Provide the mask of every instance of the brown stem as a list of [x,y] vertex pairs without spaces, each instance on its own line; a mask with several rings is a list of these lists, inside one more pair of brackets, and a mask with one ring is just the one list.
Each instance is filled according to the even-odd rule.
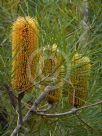
[[55,88],[51,86],[47,86],[44,91],[34,102],[32,106],[27,113],[23,119],[22,124],[18,124],[17,126],[13,131],[11,135],[12,136],[17,136],[17,135],[19,131],[22,127],[25,122],[27,122],[32,115],[33,114],[35,113],[36,114],[37,107],[40,103],[46,96],[49,92],[55,90]]
[[17,98],[14,94],[12,89],[9,85],[5,84],[4,86],[9,96],[10,100],[11,103],[14,109],[16,109],[17,103]]
[[[23,91],[19,93],[18,96],[18,101],[16,111],[18,115],[17,126],[20,125],[22,126],[23,122],[22,115],[22,105],[21,101],[24,95],[24,91]],[[17,132],[17,136],[19,135]]]
[[51,114],[47,114],[42,112],[36,112],[37,115],[51,117],[61,117],[66,116],[72,114],[74,114],[79,111],[83,109],[84,109],[96,106],[97,105],[102,104],[102,100],[93,104],[88,105],[78,108],[72,108],[70,111],[62,113]]
[[21,125],[22,125],[23,120],[22,119],[22,105],[21,101],[24,95],[24,91],[23,93],[18,94],[18,111],[17,109],[18,115],[18,124]]

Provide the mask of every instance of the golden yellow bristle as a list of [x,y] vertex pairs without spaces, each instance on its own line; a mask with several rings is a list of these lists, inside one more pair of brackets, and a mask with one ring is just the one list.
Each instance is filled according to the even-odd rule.
[[[56,66],[56,62],[55,61],[51,59],[48,59],[44,61],[44,65],[43,72],[44,76],[48,78],[44,81],[43,85],[44,83],[44,86],[50,85],[51,83],[54,84],[53,81],[54,78],[57,79],[57,76],[54,71]],[[58,102],[61,96],[61,92],[59,88],[56,89],[52,92],[49,93],[47,97],[47,101],[50,103],[53,103]]]
[[49,103],[53,103],[57,102],[61,99],[62,93],[62,91],[64,80],[63,81],[64,77],[63,77],[65,73],[63,73],[64,71],[64,67],[62,64],[59,68],[59,71],[57,72],[59,72],[57,76],[57,81],[55,83],[56,88],[52,93],[51,91],[47,97],[47,99]]
[[43,85],[46,86],[51,84],[56,85],[56,87],[56,89],[48,94],[47,97],[47,101],[50,103],[55,103],[59,101],[61,97],[61,90],[60,86],[58,89],[58,86],[56,84],[60,85],[59,84],[60,81],[61,83],[61,79],[59,79],[59,74],[61,74],[60,70],[61,68],[60,64],[61,62],[60,57],[59,59],[59,55],[57,55],[55,51],[57,51],[57,45],[56,47],[52,46],[53,47],[48,50],[50,52],[49,55],[51,52],[51,57],[50,57],[46,59],[44,59],[43,66],[43,68],[42,73],[44,77],[48,77],[43,81]]
[[87,97],[88,91],[88,79],[91,67],[90,60],[88,57],[82,57],[81,54],[76,53],[73,58],[72,61],[72,71],[70,79],[71,83],[70,88],[69,86],[68,99],[69,103],[74,106],[82,106],[84,103],[85,105],[85,101]]
[[[37,49],[38,45],[38,28],[37,21],[34,19],[28,16],[26,17],[20,17],[13,23],[12,28],[12,78],[11,80],[12,86],[15,90],[19,91],[23,91],[31,89],[32,85],[31,81],[30,81],[28,76],[27,73],[27,66],[28,60],[31,54]],[[31,75],[32,73],[33,78],[35,77],[36,65],[36,59],[34,56],[34,59],[30,65]]]

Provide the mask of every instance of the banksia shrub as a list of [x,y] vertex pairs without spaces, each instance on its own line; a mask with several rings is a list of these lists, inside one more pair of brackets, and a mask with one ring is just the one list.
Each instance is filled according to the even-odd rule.
[[48,94],[47,99],[48,102],[51,103],[55,103],[59,101],[61,97],[61,88],[57,85],[59,85],[59,82],[61,82],[61,79],[59,78],[61,73],[61,65],[60,67],[61,60],[59,56],[59,55],[56,54],[56,51],[58,50],[54,49],[58,47],[54,45],[53,47],[48,50],[49,52],[50,55],[51,53],[51,57],[49,56],[48,58],[44,59],[43,63],[43,67],[42,72],[43,76],[47,78],[43,81],[43,85],[46,86],[52,84],[54,85],[56,89]]
[[29,64],[31,74],[33,78],[35,78],[36,64],[36,58],[35,56],[30,65],[29,62],[29,58],[32,53],[37,49],[38,45],[38,32],[37,21],[34,19],[28,16],[26,17],[20,17],[13,23],[12,28],[12,79],[11,81],[13,89],[17,90],[18,91],[23,91],[31,89],[31,88],[33,84],[30,80],[27,71],[27,65]]
[[70,78],[71,84],[69,88],[68,96],[68,100],[70,104],[77,107],[78,106],[80,107],[81,106],[86,103],[85,102],[85,101],[87,97],[88,91],[88,79],[91,67],[90,60],[88,57],[81,57],[81,54],[76,53],[73,58],[72,61],[72,72]]

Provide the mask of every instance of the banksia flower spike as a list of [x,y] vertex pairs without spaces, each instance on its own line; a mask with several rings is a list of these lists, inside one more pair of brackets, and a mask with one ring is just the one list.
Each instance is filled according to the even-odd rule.
[[[28,16],[26,17],[20,17],[13,23],[12,28],[12,77],[11,81],[13,89],[17,90],[18,91],[26,91],[32,88],[32,84],[27,74],[27,66],[29,59],[30,55],[38,48],[38,28],[37,21],[34,19]],[[35,78],[36,64],[36,58],[35,56],[30,65],[30,67],[31,73],[33,78]]]
[[57,50],[57,46],[55,47],[56,46],[52,46],[49,50],[50,53],[49,54],[51,53],[51,57],[50,57],[46,59],[44,59],[43,68],[42,72],[45,77],[47,77],[46,80],[45,79],[43,83],[45,87],[46,86],[52,84],[56,87],[56,89],[48,94],[47,99],[48,103],[52,103],[51,104],[55,103],[59,101],[61,97],[61,88],[57,85],[55,84],[59,84],[58,82],[62,80],[58,79],[59,77],[60,72],[61,74],[60,69],[62,68],[60,68],[61,66],[60,65],[61,61],[60,60],[56,54],[55,51]]
[[[44,64],[43,73],[45,77],[48,76],[50,77],[46,77],[48,78],[45,80],[43,84],[44,84],[44,86],[50,85],[51,83],[55,85],[55,83],[53,83],[54,77],[56,80],[55,74],[53,77],[53,75],[49,76],[51,73],[52,74],[54,69],[56,65],[55,61],[52,59],[46,59],[44,62]],[[49,93],[47,97],[47,101],[50,103],[54,103],[58,101],[59,101],[61,94],[61,93],[58,87],[57,89],[56,89],[52,92]]]
[[87,97],[88,91],[88,79],[91,67],[90,60],[88,57],[81,57],[81,54],[76,53],[73,58],[72,61],[72,71],[70,79],[71,83],[70,87],[69,88],[68,96],[68,100],[70,104],[76,107],[79,106],[79,107],[83,105],[84,103],[85,105],[85,101]]

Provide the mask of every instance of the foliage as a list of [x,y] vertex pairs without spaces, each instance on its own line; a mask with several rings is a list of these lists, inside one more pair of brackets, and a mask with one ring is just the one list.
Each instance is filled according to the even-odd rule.
[[[8,114],[6,115],[8,124],[5,130],[0,125],[0,135],[5,136],[9,136],[15,127],[16,125],[16,120],[17,116],[9,101],[8,95],[7,95],[3,86],[5,84],[10,84],[11,76],[11,28],[12,24],[18,16],[32,16],[37,18],[38,20],[40,32],[39,39],[39,47],[46,47],[55,43],[57,44],[61,52],[65,52],[67,59],[67,63],[68,61],[70,65],[70,61],[78,46],[78,51],[82,53],[83,56],[86,55],[90,58],[92,66],[91,70],[90,81],[88,92],[88,97],[85,104],[90,104],[97,101],[102,100],[102,67],[102,11],[101,13],[102,5],[102,1],[100,0],[94,1],[96,0],[89,0],[89,27],[90,25],[89,38],[87,44],[83,50],[84,45],[79,46],[79,39],[83,32],[83,30],[80,23],[83,18],[80,12],[81,2],[83,1],[77,0],[72,0],[72,2],[69,0],[21,0],[23,1],[17,0],[0,0],[0,114],[4,110]],[[53,118],[39,117],[34,115],[29,122],[25,125],[21,131],[21,135],[34,136],[34,135],[39,136],[77,136],[81,135],[86,136],[96,136],[94,135],[101,136],[102,134],[102,110],[100,105],[96,106],[97,107],[90,108],[83,110],[76,115],[66,116],[62,118]],[[68,101],[68,83],[65,82],[63,90],[63,96],[60,102],[53,108],[51,112],[63,112],[69,110]],[[30,105],[33,101],[40,93],[39,89],[34,88],[31,93],[26,94],[22,102],[24,106],[23,110],[24,115],[28,109],[28,104]],[[66,63],[64,63],[65,68],[67,69]],[[1,125],[1,119],[0,122]]]

